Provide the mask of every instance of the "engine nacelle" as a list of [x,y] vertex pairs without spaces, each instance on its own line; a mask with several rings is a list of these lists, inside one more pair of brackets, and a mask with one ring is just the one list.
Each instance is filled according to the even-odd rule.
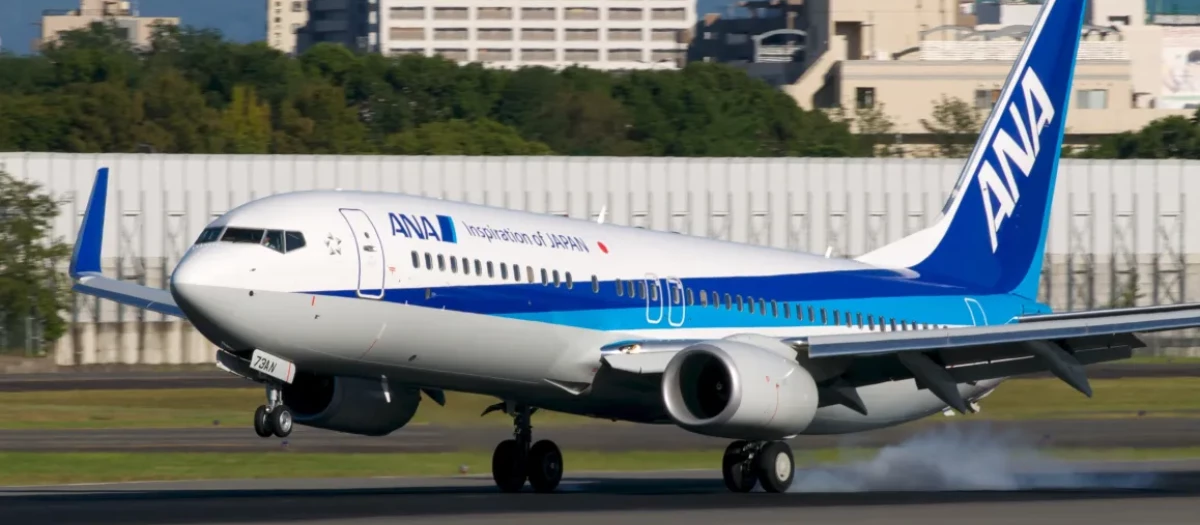
[[819,405],[817,386],[812,376],[799,363],[764,348],[734,341],[722,340],[691,345],[675,355],[665,368],[661,385],[664,404],[671,418],[681,427],[693,432],[710,436],[750,440],[774,440],[796,435],[805,430],[813,420]]
[[406,425],[415,414],[421,399],[419,389],[396,383],[389,383],[390,403],[385,397],[383,388],[379,380],[337,376],[321,376],[297,373],[293,383],[285,385],[282,390],[282,402],[292,410],[294,423],[313,427],[366,436],[381,436],[386,435]]

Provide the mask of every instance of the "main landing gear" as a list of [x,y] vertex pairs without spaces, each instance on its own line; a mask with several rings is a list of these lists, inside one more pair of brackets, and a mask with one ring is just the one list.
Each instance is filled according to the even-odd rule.
[[745,441],[735,441],[727,447],[722,460],[722,473],[725,484],[732,492],[750,492],[757,484],[761,484],[766,491],[776,493],[787,491],[791,486],[794,475],[794,458],[790,447],[787,443],[780,441],[752,442]]
[[267,384],[267,404],[257,408],[254,419],[254,429],[258,436],[266,438],[272,435],[282,438],[287,437],[291,433],[293,426],[293,417],[290,409],[282,403],[280,388],[274,384]]
[[492,461],[492,472],[495,483],[504,492],[517,492],[521,490],[527,479],[535,492],[553,492],[561,481],[563,473],[563,460],[561,452],[554,442],[544,439],[533,444],[530,418],[535,409],[522,405],[508,412],[514,417],[514,439],[502,441],[495,449]]

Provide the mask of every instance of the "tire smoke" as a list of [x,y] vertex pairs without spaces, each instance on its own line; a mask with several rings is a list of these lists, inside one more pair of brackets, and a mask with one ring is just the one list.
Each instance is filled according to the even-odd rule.
[[799,462],[804,453],[800,452],[791,492],[941,491],[1006,491],[1064,489],[1145,489],[1155,485],[1156,475],[1146,473],[1107,473],[1088,468],[1085,464],[1058,460],[1039,450],[1034,441],[1013,432],[995,432],[988,426],[970,426],[968,431],[952,423],[920,433],[899,444],[884,447],[872,458],[847,465],[805,467]]

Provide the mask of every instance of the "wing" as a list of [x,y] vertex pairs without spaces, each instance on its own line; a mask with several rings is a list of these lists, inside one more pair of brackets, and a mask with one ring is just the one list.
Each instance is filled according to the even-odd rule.
[[101,271],[101,259],[108,178],[108,168],[99,168],[71,258],[69,274],[74,282],[72,289],[81,293],[115,301],[119,303],[186,319],[186,315],[178,307],[169,291],[139,285],[104,276]]
[[[796,350],[798,358],[842,364],[842,373],[825,381],[823,388],[842,389],[913,378],[956,410],[966,412],[968,407],[955,388],[957,384],[1043,372],[1049,372],[1089,397],[1091,390],[1083,365],[1129,358],[1134,349],[1146,346],[1135,334],[1200,327],[1200,302],[1178,305],[1119,309],[1020,317],[1008,324],[960,328],[786,338],[781,340]],[[701,341],[697,340],[619,341],[602,348],[604,366],[632,374],[661,374],[675,352]]]

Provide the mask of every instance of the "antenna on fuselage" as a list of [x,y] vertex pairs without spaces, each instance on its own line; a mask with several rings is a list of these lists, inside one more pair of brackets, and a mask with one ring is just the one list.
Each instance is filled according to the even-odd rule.
[[598,224],[603,224],[605,218],[606,212],[606,205],[604,205],[601,210],[598,216],[597,221]]

